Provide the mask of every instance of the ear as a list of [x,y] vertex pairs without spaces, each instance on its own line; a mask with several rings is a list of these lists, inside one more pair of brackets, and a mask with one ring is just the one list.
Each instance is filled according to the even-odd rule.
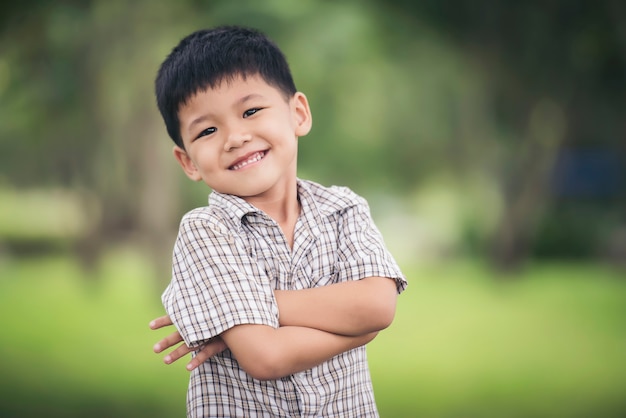
[[308,102],[307,98],[304,94],[300,92],[296,92],[292,99],[292,103],[296,129],[295,133],[297,137],[299,137],[307,135],[311,129],[312,125],[312,116]]
[[201,180],[201,176],[193,161],[191,159],[185,150],[180,147],[176,145],[173,149],[173,153],[175,158],[178,162],[187,176],[193,181],[197,181]]

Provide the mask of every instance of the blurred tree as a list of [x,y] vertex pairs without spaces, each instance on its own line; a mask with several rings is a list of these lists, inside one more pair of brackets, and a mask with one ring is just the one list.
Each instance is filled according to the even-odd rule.
[[[477,1],[463,0],[454,2],[392,0],[380,3],[395,16],[401,16],[416,25],[425,20],[449,35],[460,50],[466,51],[480,61],[488,78],[489,105],[495,117],[499,141],[505,141],[506,153],[499,156],[498,169],[504,202],[504,210],[491,242],[492,256],[495,264],[505,268],[515,267],[528,256],[534,246],[542,246],[534,241],[543,225],[540,221],[551,208],[577,204],[588,196],[579,196],[564,203],[557,189],[551,189],[559,155],[572,149],[595,149],[618,155],[622,170],[615,170],[606,181],[618,183],[608,201],[604,198],[593,211],[596,216],[580,218],[579,223],[598,227],[596,220],[626,203],[624,159],[626,131],[623,116],[626,106],[626,5],[618,0],[594,2],[584,0],[566,1],[504,3],[490,0]],[[572,243],[595,238],[587,234]],[[622,229],[626,223],[623,214],[620,221]],[[559,218],[551,218],[551,222],[559,223]],[[571,224],[562,224],[567,231]]]
[[[77,252],[87,264],[95,261],[102,245],[107,242],[139,236],[147,238],[148,246],[161,255],[169,246],[174,225],[172,171],[166,161],[167,147],[159,147],[155,137],[162,127],[153,106],[152,79],[157,67],[159,48],[153,48],[151,54],[140,54],[141,47],[159,40],[144,28],[142,22],[177,17],[174,12],[142,2],[98,1],[85,2],[69,1],[55,3],[31,1],[12,15],[4,15],[1,48],[0,72],[1,140],[2,177],[9,178],[12,185],[19,187],[47,187],[59,185],[72,188],[95,199],[98,203],[91,205],[93,221],[87,235],[76,246]],[[163,33],[171,33],[173,25]]]
[[[23,188],[59,186],[71,188],[95,201],[92,212],[93,226],[78,247],[85,261],[95,258],[104,242],[140,237],[165,265],[181,209],[205,203],[206,189],[189,185],[170,158],[170,146],[154,104],[152,85],[158,65],[178,40],[196,28],[228,23],[255,26],[267,32],[287,53],[299,88],[308,94],[316,121],[312,133],[301,141],[300,166],[303,176],[326,183],[347,184],[361,192],[378,190],[411,198],[434,177],[456,178],[460,211],[473,208],[465,227],[476,248],[489,248],[497,265],[514,266],[542,247],[541,241],[572,224],[571,217],[561,229],[558,217],[550,217],[551,227],[546,229],[546,216],[575,199],[562,199],[554,172],[561,172],[564,149],[599,148],[623,156],[626,128],[623,124],[626,50],[623,3],[616,1],[588,2],[579,0],[504,4],[496,1],[414,2],[408,0],[327,2],[319,0],[291,3],[243,0],[204,2],[184,0],[178,2],[105,0],[51,2],[28,0],[0,5],[0,182]],[[498,188],[503,208],[494,227],[487,226],[494,210],[486,210],[474,183]],[[598,215],[624,205],[623,168],[610,174],[619,179],[612,194],[589,211]],[[614,214],[611,226],[626,221]],[[623,167],[621,156],[615,166]]]

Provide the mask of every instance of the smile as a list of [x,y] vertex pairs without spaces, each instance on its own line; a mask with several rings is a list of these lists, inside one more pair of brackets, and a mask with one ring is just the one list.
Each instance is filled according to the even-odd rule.
[[267,153],[267,151],[260,151],[252,154],[248,156],[243,160],[239,161],[235,164],[229,167],[229,170],[239,170],[247,166],[248,165],[255,163],[262,160],[265,156]]

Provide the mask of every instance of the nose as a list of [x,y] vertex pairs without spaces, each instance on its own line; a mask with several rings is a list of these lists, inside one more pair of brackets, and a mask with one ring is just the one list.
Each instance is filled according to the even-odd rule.
[[224,145],[224,151],[230,151],[234,149],[238,148],[242,146],[247,142],[248,142],[252,139],[251,134],[238,131],[234,131],[228,135]]

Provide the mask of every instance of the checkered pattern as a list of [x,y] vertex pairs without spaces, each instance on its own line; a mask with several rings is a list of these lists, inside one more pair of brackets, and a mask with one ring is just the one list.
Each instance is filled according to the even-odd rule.
[[[193,210],[183,217],[174,251],[173,278],[163,295],[164,306],[187,344],[196,346],[238,324],[262,324],[278,328],[278,309],[273,296],[273,289],[302,289],[373,276],[394,278],[399,292],[403,291],[407,283],[395,261],[386,249],[381,235],[372,221],[366,201],[348,189],[339,187],[326,188],[313,182],[298,180],[298,193],[302,208],[295,230],[293,250],[289,247],[277,223],[241,198],[213,192],[209,198],[209,206]],[[229,350],[212,358],[191,373],[187,403],[188,416],[193,417],[358,417],[377,416],[365,348],[360,347],[343,353],[312,369],[277,380],[267,381],[255,380],[243,371]]]

